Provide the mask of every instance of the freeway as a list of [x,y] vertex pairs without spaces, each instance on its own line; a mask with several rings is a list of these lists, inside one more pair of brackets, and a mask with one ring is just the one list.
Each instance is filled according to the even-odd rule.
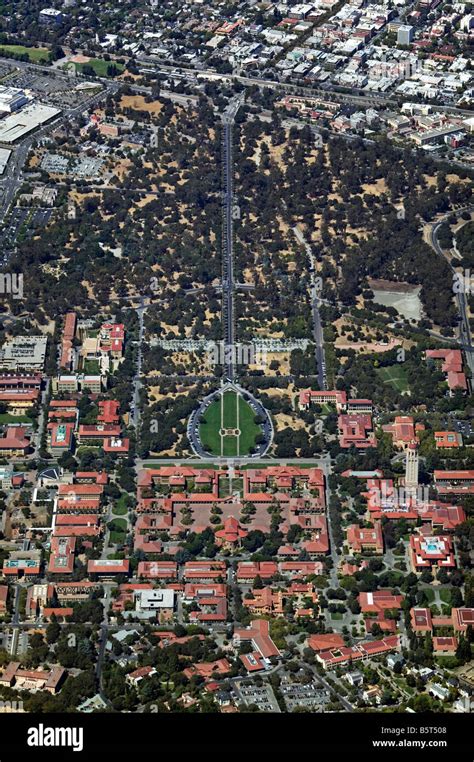
[[[472,337],[467,309],[466,290],[459,289],[456,294],[457,303],[460,316],[460,342],[465,353],[466,361],[471,373],[471,378],[474,378],[474,347],[472,343]],[[451,261],[447,258],[445,253],[439,243],[438,236],[440,228],[447,219],[452,216],[453,211],[441,217],[430,229],[430,242],[437,254],[447,260],[451,268],[453,275],[457,272]],[[474,211],[474,205],[455,210],[456,217],[467,211],[471,213]]]

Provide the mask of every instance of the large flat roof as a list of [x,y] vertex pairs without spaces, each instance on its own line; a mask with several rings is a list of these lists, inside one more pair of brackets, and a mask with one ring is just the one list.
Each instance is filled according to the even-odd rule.
[[60,109],[40,103],[34,103],[7,117],[0,121],[0,142],[7,143],[13,143],[28,134],[33,130],[50,120],[61,113]]

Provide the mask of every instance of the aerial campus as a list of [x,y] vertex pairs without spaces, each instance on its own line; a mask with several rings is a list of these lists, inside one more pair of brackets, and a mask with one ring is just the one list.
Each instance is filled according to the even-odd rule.
[[52,3],[3,0],[0,11],[0,713],[116,712],[137,713],[469,713],[474,692],[474,343],[474,203],[472,193],[474,162],[474,5],[446,0],[316,0],[312,2],[257,0],[56,0]]

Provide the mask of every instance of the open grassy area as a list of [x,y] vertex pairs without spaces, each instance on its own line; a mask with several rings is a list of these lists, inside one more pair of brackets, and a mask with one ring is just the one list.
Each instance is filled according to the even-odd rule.
[[401,393],[408,391],[409,387],[407,379],[407,372],[400,362],[394,365],[378,368],[377,371],[384,384],[389,384]]
[[16,423],[20,423],[31,424],[33,421],[33,419],[25,415],[13,415],[6,413],[0,415],[0,424]]
[[100,375],[100,365],[98,360],[92,359],[86,359],[83,366],[84,372],[89,375]]
[[[256,437],[260,432],[260,428],[254,421],[254,412],[243,398],[234,391],[225,391],[222,404],[221,396],[207,409],[200,427],[200,434],[202,443],[205,448],[216,455],[232,456],[248,454],[254,446]],[[241,433],[237,435],[225,435],[221,437],[220,429],[238,429]]]
[[0,57],[3,53],[8,56],[9,54],[20,55],[26,55],[31,62],[38,63],[47,63],[49,60],[48,55],[50,51],[46,48],[34,48],[21,45],[10,45],[0,45]]
[[101,77],[116,76],[116,74],[110,74],[109,71],[110,71],[109,67],[116,66],[117,74],[121,74],[125,68],[123,64],[120,64],[113,61],[108,61],[101,59],[91,59],[86,63],[75,63],[76,70],[81,73],[84,73],[86,77],[89,68],[93,69],[96,76]]
[[123,493],[120,497],[115,503],[112,509],[112,513],[119,516],[124,515],[128,512],[128,508],[130,499],[127,493]]
[[121,544],[125,541],[126,533],[127,523],[125,519],[118,518],[111,521],[107,525],[110,532],[110,539],[111,543],[116,544]]
[[429,604],[434,603],[435,598],[435,594],[433,590],[431,588],[423,587],[423,591],[427,599]]
[[447,604],[451,604],[451,591],[448,589],[444,588],[439,590],[439,594],[440,600]]

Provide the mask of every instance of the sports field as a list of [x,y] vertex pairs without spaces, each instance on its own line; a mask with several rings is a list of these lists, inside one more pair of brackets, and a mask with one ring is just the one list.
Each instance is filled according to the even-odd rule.
[[26,55],[31,62],[38,63],[43,62],[48,63],[49,50],[46,48],[40,48],[28,47],[21,45],[16,45],[2,44],[0,47],[0,55],[3,53],[8,56],[8,54],[22,55]]
[[400,363],[394,365],[378,368],[377,371],[385,384],[389,384],[401,393],[409,390],[409,386],[408,384],[406,370]]
[[202,444],[206,450],[218,456],[235,456],[248,454],[254,446],[256,436],[261,432],[260,428],[254,421],[255,416],[253,410],[241,396],[233,391],[226,391],[223,395],[219,395],[218,399],[210,405],[202,419],[200,427],[200,435]]
[[107,61],[103,59],[96,58],[92,58],[86,63],[75,63],[76,70],[81,73],[84,73],[84,66],[86,77],[87,75],[88,67],[93,69],[96,76],[103,77],[111,76],[109,72],[110,67],[115,67],[118,75],[124,71],[124,65],[111,60]]

